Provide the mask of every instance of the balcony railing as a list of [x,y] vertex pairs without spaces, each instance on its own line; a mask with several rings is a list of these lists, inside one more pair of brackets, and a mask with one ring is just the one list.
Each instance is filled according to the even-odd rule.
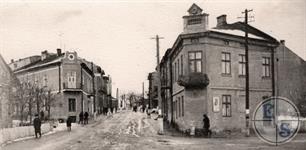
[[208,86],[209,84],[209,80],[207,74],[201,73],[190,73],[190,74],[182,76],[179,76],[178,81],[177,80],[178,85],[183,86],[186,88],[204,88]]

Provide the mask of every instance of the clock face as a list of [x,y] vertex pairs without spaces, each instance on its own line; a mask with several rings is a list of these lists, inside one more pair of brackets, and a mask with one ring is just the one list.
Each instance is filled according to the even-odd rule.
[[69,60],[74,60],[75,56],[73,54],[69,54],[68,57]]
[[192,14],[196,14],[197,13],[197,9],[195,8],[194,7],[191,11]]

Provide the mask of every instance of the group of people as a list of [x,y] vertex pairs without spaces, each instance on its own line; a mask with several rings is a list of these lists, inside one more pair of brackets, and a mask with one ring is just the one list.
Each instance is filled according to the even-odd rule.
[[88,124],[89,114],[90,113],[86,112],[84,113],[82,110],[79,115],[79,124]]

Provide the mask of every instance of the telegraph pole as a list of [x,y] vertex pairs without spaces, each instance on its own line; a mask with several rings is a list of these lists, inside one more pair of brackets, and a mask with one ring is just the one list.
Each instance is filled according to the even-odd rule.
[[245,22],[245,52],[246,68],[246,80],[245,84],[246,88],[245,93],[246,91],[245,95],[246,99],[245,104],[246,126],[246,136],[249,136],[250,134],[250,129],[249,124],[250,120],[249,107],[249,57],[248,50],[249,52],[248,45],[248,12],[254,11],[252,10],[245,9],[245,11],[241,13],[245,14],[245,18],[244,16]]
[[157,74],[158,82],[157,80],[158,84],[158,108],[159,116],[158,121],[159,119],[160,128],[158,134],[163,134],[163,123],[162,112],[161,107],[162,107],[161,90],[161,82],[160,73],[160,69],[159,62],[160,64],[159,51],[159,41],[160,39],[164,39],[163,37],[159,37],[157,34],[156,37],[151,38],[151,39],[155,39],[156,41],[156,49],[157,65]]

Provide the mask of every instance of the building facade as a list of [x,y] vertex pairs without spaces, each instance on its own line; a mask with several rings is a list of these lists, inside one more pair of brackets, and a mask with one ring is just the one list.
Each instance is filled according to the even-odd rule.
[[[49,111],[50,115],[49,117],[59,119],[65,119],[69,116],[77,120],[80,112],[87,112],[92,115],[96,112],[101,113],[103,107],[101,101],[105,101],[106,96],[104,96],[106,92],[104,86],[108,86],[103,81],[104,71],[98,66],[78,56],[76,52],[68,52],[62,53],[60,49],[57,49],[57,53],[50,53],[47,51],[42,52],[39,60],[29,63],[17,69],[13,70],[15,74],[21,83],[26,83],[36,87],[44,91],[49,91],[52,95],[47,98],[42,98],[40,103],[35,106],[37,111],[32,113],[39,113],[38,110],[45,111]],[[11,66],[18,65],[20,61],[12,61]],[[46,106],[46,101],[50,102],[51,99],[53,99],[52,103],[48,103],[49,107]]]
[[16,87],[18,83],[17,79],[16,78],[13,74],[10,68],[6,63],[2,56],[0,54],[0,129],[3,128],[7,128],[12,126],[13,105],[15,101],[14,91],[15,92],[16,91]]
[[158,104],[158,83],[157,72],[151,72],[153,73],[149,73],[148,78],[149,82],[149,86],[148,101],[149,108],[157,108]]
[[[246,125],[246,105],[245,86],[246,82],[245,33],[246,28],[249,33],[248,39],[249,55],[249,86],[250,92],[249,111],[250,117],[259,102],[269,97],[278,95],[288,97],[288,88],[299,89],[290,92],[297,94],[300,100],[305,93],[302,87],[305,86],[305,73],[304,64],[306,63],[286,47],[285,53],[278,50],[283,48],[280,42],[267,34],[249,25],[239,22],[228,24],[225,15],[217,16],[217,25],[213,28],[208,28],[208,14],[202,12],[203,10],[194,3],[188,11],[188,15],[183,17],[184,23],[184,31],[179,35],[171,48],[167,50],[159,66],[161,71],[160,73],[162,84],[161,94],[164,115],[166,120],[176,125],[180,130],[185,131],[194,128],[203,128],[203,114],[207,114],[211,122],[211,129],[216,132],[226,130],[237,130],[242,131]],[[287,83],[281,81],[287,77],[294,78],[294,82],[289,84],[291,87],[286,86],[290,80],[286,80]],[[298,103],[298,98],[291,97],[292,101]],[[294,71],[284,74],[281,72],[288,72],[289,70]],[[278,64],[279,72],[275,71]],[[295,67],[289,67],[292,63]],[[282,59],[282,55],[287,56]],[[288,61],[288,57],[293,58]],[[276,60],[279,62],[275,65]],[[278,80],[274,79],[278,76]]]

